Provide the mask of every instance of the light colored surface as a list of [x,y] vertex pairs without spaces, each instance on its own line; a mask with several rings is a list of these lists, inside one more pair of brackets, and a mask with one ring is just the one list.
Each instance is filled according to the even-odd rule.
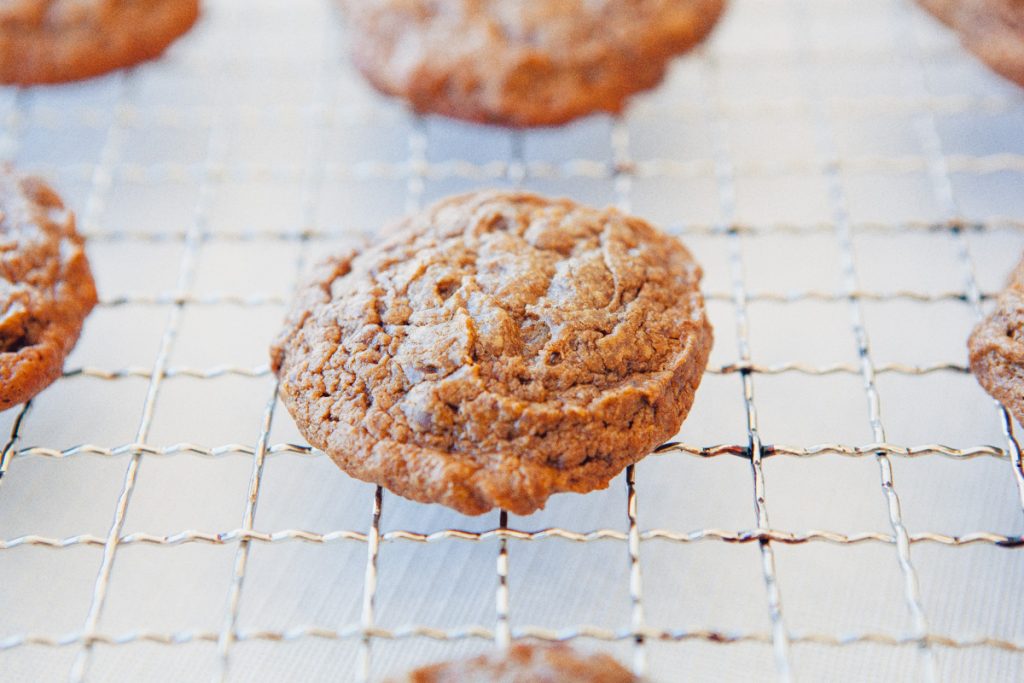
[[[623,120],[594,117],[562,129],[515,134],[428,118],[420,121],[368,91],[342,59],[341,37],[329,3],[216,0],[196,30],[159,62],[88,83],[28,91],[0,90],[0,156],[50,177],[82,219],[102,298],[61,380],[22,411],[0,413],[0,428],[15,439],[4,452],[0,497],[0,679],[7,681],[236,680],[374,680],[437,659],[484,651],[505,635],[578,636],[579,647],[607,650],[656,679],[1024,680],[1024,549],[995,546],[995,540],[1019,542],[1024,515],[1000,412],[963,370],[978,294],[994,293],[1024,246],[1024,101],[1021,91],[993,76],[960,49],[951,35],[906,1],[736,0],[708,49],[679,61],[663,88],[639,98]],[[475,519],[383,494],[379,525],[373,526],[374,488],[345,478],[324,456],[310,454],[274,395],[265,355],[301,263],[379,227],[404,211],[456,190],[517,185],[600,205],[618,203],[682,236],[703,263],[717,341],[707,377],[676,449],[637,465],[634,518],[625,474],[603,493],[556,497],[541,514],[507,520],[510,529],[554,534],[508,534],[506,567],[499,558],[498,512]],[[255,465],[262,461],[255,516],[246,516]],[[856,457],[817,452],[816,444],[838,444]],[[972,225],[958,234],[948,227],[956,216]],[[858,354],[858,333],[871,340],[867,355]],[[766,487],[763,503],[753,506],[755,485]]]

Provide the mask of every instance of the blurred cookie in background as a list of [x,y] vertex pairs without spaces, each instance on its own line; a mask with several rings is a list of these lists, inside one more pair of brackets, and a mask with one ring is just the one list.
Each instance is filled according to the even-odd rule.
[[173,41],[193,25],[199,15],[199,0],[3,0],[0,4],[0,83],[25,85],[66,82],[88,78],[159,56]]
[[352,55],[357,67],[378,91],[406,99],[416,111],[515,127],[557,125],[594,112],[619,112],[632,94],[659,84],[672,57],[693,47],[707,36],[724,10],[725,0],[447,0],[339,0],[349,24]]
[[1007,78],[1024,86],[1024,3],[1019,0],[916,0],[924,7],[957,32],[963,45],[973,52],[997,72]]

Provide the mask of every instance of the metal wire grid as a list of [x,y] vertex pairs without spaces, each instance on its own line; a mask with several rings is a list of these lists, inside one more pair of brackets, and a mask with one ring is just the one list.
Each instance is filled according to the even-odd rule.
[[[811,165],[767,163],[745,166],[735,161],[728,140],[729,126],[741,109],[747,114],[795,104],[775,101],[759,110],[721,97],[719,55],[712,49],[697,53],[705,91],[695,107],[713,133],[713,156],[696,162],[632,159],[628,118],[616,120],[610,129],[611,162],[576,159],[556,163],[527,161],[520,133],[514,135],[508,160],[482,164],[463,160],[429,162],[424,120],[408,125],[408,160],[401,162],[368,161],[344,166],[325,160],[320,142],[328,129],[350,120],[332,109],[337,81],[330,56],[321,63],[316,103],[298,112],[312,130],[309,164],[296,172],[302,188],[301,216],[282,231],[214,232],[207,225],[212,200],[224,182],[232,178],[295,179],[292,169],[229,166],[224,138],[228,124],[221,108],[142,112],[132,104],[137,71],[118,76],[116,105],[96,164],[36,168],[59,176],[87,172],[90,186],[80,219],[92,242],[182,242],[176,288],[153,295],[103,292],[105,308],[165,305],[169,312],[153,367],[71,367],[66,374],[110,381],[138,378],[148,382],[134,442],[115,446],[87,444],[64,448],[18,445],[31,406],[18,409],[0,459],[0,483],[17,474],[16,460],[33,457],[59,460],[91,456],[128,459],[108,533],[52,537],[30,533],[0,540],[0,550],[94,546],[104,549],[86,618],[78,630],[60,634],[29,632],[0,635],[0,656],[28,646],[75,649],[70,680],[88,679],[95,645],[216,643],[215,681],[229,678],[235,643],[251,641],[280,642],[315,638],[359,643],[359,679],[375,677],[374,643],[421,637],[438,641],[493,640],[501,648],[514,639],[631,641],[635,671],[646,673],[651,642],[770,643],[777,676],[786,681],[799,674],[791,649],[795,644],[913,646],[920,652],[920,671],[926,680],[939,679],[934,650],[988,648],[1021,656],[1024,642],[983,633],[938,633],[929,627],[911,548],[917,545],[1022,547],[1022,536],[983,531],[955,534],[908,531],[893,478],[892,459],[943,456],[955,461],[993,457],[1007,462],[1024,512],[1024,470],[1010,417],[996,405],[1006,438],[1002,446],[905,445],[887,442],[876,378],[883,373],[910,377],[967,371],[962,362],[876,364],[871,355],[862,309],[864,302],[961,302],[980,316],[983,301],[994,295],[979,288],[965,231],[1021,230],[1024,223],[1019,216],[964,216],[957,203],[950,175],[1024,171],[1024,156],[1006,152],[985,156],[947,155],[943,150],[936,117],[954,111],[1022,109],[1020,96],[949,97],[933,93],[924,61],[928,48],[917,44],[910,6],[888,2],[902,30],[903,61],[914,64],[926,97],[857,102],[859,109],[821,93],[818,75],[805,65],[821,57],[805,44],[792,56],[806,92],[795,107],[808,107],[815,121],[817,160]],[[710,368],[712,374],[739,376],[747,443],[716,445],[668,444],[659,457],[740,457],[750,462],[755,515],[752,528],[736,531],[709,527],[686,532],[641,526],[635,469],[625,473],[627,531],[607,528],[585,531],[554,527],[530,530],[511,527],[503,511],[496,527],[473,532],[452,528],[426,533],[402,529],[381,531],[384,505],[406,505],[375,490],[366,530],[259,530],[255,521],[267,457],[283,454],[319,457],[303,444],[271,442],[277,384],[267,397],[255,445],[233,443],[211,446],[188,443],[159,446],[148,443],[155,407],[167,378],[210,380],[226,376],[261,377],[269,374],[265,366],[174,367],[170,362],[186,308],[225,305],[247,308],[284,304],[282,296],[254,292],[243,295],[194,293],[196,263],[204,246],[218,242],[298,243],[299,270],[312,245],[337,239],[337,226],[316,225],[320,184],[378,177],[406,181],[406,210],[422,206],[428,183],[449,178],[517,185],[529,180],[576,177],[611,180],[617,204],[630,210],[634,181],[646,178],[714,178],[720,218],[713,223],[676,226],[682,233],[724,241],[728,255],[730,289],[710,292],[708,299],[732,306],[737,344],[736,361]],[[787,626],[775,547],[821,542],[843,546],[879,543],[894,546],[911,628],[908,632],[800,633]],[[654,628],[645,619],[641,548],[654,539],[686,544],[704,541],[758,545],[770,627],[769,631],[724,631],[711,628]],[[220,630],[104,632],[100,627],[118,550],[133,545],[236,544],[236,550]],[[561,630],[513,624],[510,614],[510,541],[537,541],[550,538],[580,542],[625,541],[629,570],[630,623],[614,629],[583,625]],[[253,545],[292,542],[319,544],[354,542],[367,546],[359,622],[336,627],[302,624],[279,630],[241,630],[238,617]],[[419,623],[389,630],[376,623],[381,545],[396,542],[486,541],[497,540],[494,623],[442,629]],[[826,530],[792,531],[771,527],[763,462],[768,457],[816,458],[827,454],[876,460],[890,532],[845,533]],[[253,461],[241,525],[226,531],[187,530],[172,534],[124,533],[141,463],[151,457],[175,457],[188,453],[215,459],[241,453]],[[790,374],[810,376],[849,375],[861,378],[873,440],[867,444],[829,443],[795,446],[762,443],[754,391],[757,376]],[[846,304],[858,362],[822,365],[797,361],[768,365],[753,361],[748,317],[750,302],[789,304],[805,301]],[[963,291],[868,291],[860,288],[852,237],[864,233],[947,232],[955,245],[963,272]],[[815,234],[832,232],[841,256],[841,290],[752,291],[747,287],[743,243],[745,235]],[[736,219],[736,176],[811,170],[826,180],[832,219],[820,224],[740,225]],[[841,174],[848,172],[925,173],[944,213],[942,221],[854,224],[848,208]],[[109,232],[99,227],[116,179],[156,185],[198,179],[198,197],[188,229],[181,232]],[[924,155],[847,159],[837,149],[832,123],[836,115],[876,116],[896,111],[912,113]],[[199,117],[210,129],[203,163],[138,166],[120,162],[128,132],[156,120],[167,126],[193,126]],[[4,158],[14,158],[22,131],[27,124],[65,125],[70,116],[27,109],[25,93],[13,95],[0,143]],[[798,28],[806,22],[812,6],[808,2],[770,3]],[[69,115],[88,124],[105,119],[86,107]],[[733,13],[755,4],[736,2]],[[629,116],[644,117],[642,104]],[[338,47],[327,40],[328,55]]]

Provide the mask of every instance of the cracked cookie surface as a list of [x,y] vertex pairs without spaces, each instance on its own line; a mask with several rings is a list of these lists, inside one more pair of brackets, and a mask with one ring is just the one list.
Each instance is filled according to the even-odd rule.
[[199,14],[199,0],[3,0],[0,4],[0,82],[26,85],[72,81],[91,77],[157,57],[178,37],[192,26]]
[[924,7],[957,32],[963,45],[973,52],[998,73],[1024,86],[1024,0],[916,0]]
[[542,646],[517,643],[512,645],[506,655],[485,655],[466,660],[433,665],[415,671],[392,683],[638,683],[642,680],[632,674],[611,657],[605,654],[584,655],[576,652],[565,645]]
[[414,109],[468,120],[515,126],[556,125],[595,111],[619,112],[630,94],[657,86],[672,58],[699,43],[712,29],[724,8],[724,0],[453,0],[339,0],[349,23],[351,50],[356,66],[377,90],[406,99]]
[[995,309],[977,325],[970,336],[968,343],[971,370],[984,389],[1006,407],[1019,423],[1024,424],[1024,259],[1015,268],[1004,291],[999,296]]
[[0,411],[30,399],[60,376],[64,360],[77,340],[84,320],[95,304],[97,296],[81,238],[76,232],[73,215],[65,208],[56,193],[41,180],[18,176],[8,168],[0,168],[0,312]]
[[360,252],[349,252],[323,262],[300,291],[271,354],[284,401],[305,437],[351,475],[417,501],[442,503],[470,515],[498,507],[523,515],[541,508],[551,494],[564,491],[585,492],[604,487],[620,471],[675,434],[692,403],[713,341],[699,288],[701,270],[682,244],[635,217],[523,193],[485,192],[449,198],[400,223],[389,240]]

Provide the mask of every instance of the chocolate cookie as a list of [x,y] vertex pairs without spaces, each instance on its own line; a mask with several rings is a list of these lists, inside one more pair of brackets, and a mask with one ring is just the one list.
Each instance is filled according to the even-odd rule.
[[639,683],[640,679],[629,672],[608,655],[602,654],[583,656],[564,645],[550,646],[534,646],[522,644],[514,644],[505,656],[485,655],[464,661],[439,664],[417,670],[393,683]]
[[920,4],[945,23],[957,31],[963,44],[988,64],[991,68],[1005,77],[1024,85],[1024,3],[1019,0],[917,0]]
[[499,506],[518,514],[532,513],[557,491],[585,492],[604,487],[618,472],[676,433],[691,405],[713,341],[699,288],[701,270],[683,245],[637,218],[524,193],[484,192],[451,198],[401,222],[390,239],[365,251],[344,253],[321,264],[294,303],[283,332],[272,348],[272,367],[280,376],[282,397],[304,436],[350,474],[417,501],[442,503],[469,515]]
[[619,112],[630,94],[656,86],[672,57],[699,43],[711,30],[724,8],[725,0],[449,0],[339,0],[349,22],[353,58],[357,67],[380,92],[405,98],[418,112],[431,112],[468,120],[515,126],[557,125],[594,111]]
[[9,168],[0,167],[0,312],[0,411],[28,400],[60,376],[64,360],[77,341],[84,319],[96,303],[97,296],[81,238],[75,231],[73,215],[64,208],[59,197],[41,180],[16,176]]
[[3,0],[0,4],[0,82],[27,85],[31,84],[66,82],[90,77],[156,57],[175,39],[190,28],[198,16],[199,0]]
[[984,389],[1006,407],[1019,423],[1024,424],[1024,259],[1012,273],[1006,289],[1000,296],[994,310],[974,328],[968,342],[971,369]]

